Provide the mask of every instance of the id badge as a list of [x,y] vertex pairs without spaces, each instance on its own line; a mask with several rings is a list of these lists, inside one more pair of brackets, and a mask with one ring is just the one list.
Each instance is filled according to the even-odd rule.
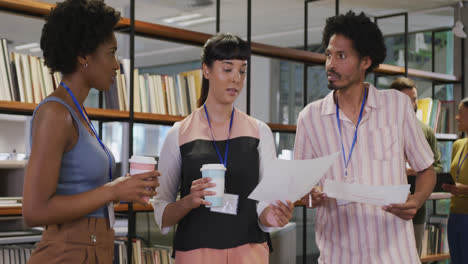
[[115,223],[115,222],[114,205],[112,201],[111,202],[107,204],[108,213],[109,219],[109,224],[112,229],[113,227]]
[[[340,199],[336,199],[337,205],[338,207],[346,205],[353,203],[355,202],[351,201],[345,200]],[[350,183],[351,183],[351,184],[356,182],[356,179],[354,178],[348,177],[350,176],[346,177],[345,175],[345,182]]]
[[223,206],[215,207],[210,207],[210,211],[227,214],[233,215],[237,215],[238,201],[239,196],[235,194],[224,193],[223,200]]

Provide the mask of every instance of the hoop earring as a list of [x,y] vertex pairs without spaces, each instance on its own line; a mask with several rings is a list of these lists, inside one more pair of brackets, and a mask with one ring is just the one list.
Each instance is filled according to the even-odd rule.
[[83,69],[85,69],[89,66],[88,65],[86,62],[83,66]]

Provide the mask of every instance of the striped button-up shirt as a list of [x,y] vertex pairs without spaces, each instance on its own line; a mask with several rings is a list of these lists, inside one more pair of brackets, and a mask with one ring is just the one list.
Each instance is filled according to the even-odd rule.
[[[406,160],[415,171],[421,171],[429,167],[433,162],[433,154],[426,140],[407,96],[395,90],[377,90],[373,85],[365,83],[369,89],[365,107],[365,112],[359,125],[356,144],[348,165],[348,176],[345,178],[345,167],[342,155],[321,180],[319,185],[323,185],[325,179],[372,185],[394,185],[407,184]],[[379,206],[358,203],[354,203],[338,206],[335,199],[330,199],[317,209],[316,230],[316,239],[320,254],[319,263],[352,263],[407,264],[420,263],[415,243],[412,223],[385,211]],[[342,150],[336,114],[336,105],[334,99],[334,92],[330,92],[325,98],[307,105],[299,114],[295,147],[295,159],[308,159],[322,157]],[[348,158],[356,127],[339,109],[342,138],[345,152]]]

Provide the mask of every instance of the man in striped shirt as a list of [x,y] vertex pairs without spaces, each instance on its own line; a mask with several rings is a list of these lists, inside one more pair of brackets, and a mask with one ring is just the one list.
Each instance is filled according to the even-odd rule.
[[[328,87],[332,90],[325,98],[307,105],[299,114],[295,147],[295,159],[311,159],[331,154],[339,151],[343,154],[321,180],[318,187],[311,191],[312,205],[317,208],[316,231],[316,239],[320,254],[319,263],[355,264],[376,263],[409,264],[420,263],[416,248],[412,224],[411,220],[433,190],[435,183],[435,175],[432,165],[433,155],[419,125],[410,102],[407,96],[395,90],[378,90],[371,84],[364,82],[365,76],[378,66],[385,59],[386,51],[381,30],[362,13],[358,15],[350,11],[346,14],[333,17],[327,19],[322,42],[325,48]],[[417,172],[416,189],[414,195],[409,195],[406,203],[389,205],[382,207],[367,204],[346,202],[328,198],[319,190],[326,179],[350,183],[373,185],[394,185],[407,184],[406,169],[406,159]],[[308,195],[303,198],[304,203],[309,204]]]

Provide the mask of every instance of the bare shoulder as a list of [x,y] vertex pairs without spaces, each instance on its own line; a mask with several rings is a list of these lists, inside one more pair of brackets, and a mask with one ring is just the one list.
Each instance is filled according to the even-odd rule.
[[68,109],[62,104],[54,101],[50,101],[41,105],[37,110],[33,122],[33,134],[38,131],[46,132],[51,134],[60,133],[67,133],[73,131],[74,127],[73,120],[71,115]]

